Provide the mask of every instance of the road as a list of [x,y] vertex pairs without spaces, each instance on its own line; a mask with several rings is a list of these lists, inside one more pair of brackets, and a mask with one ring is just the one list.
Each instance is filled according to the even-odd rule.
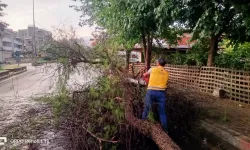
[[33,67],[29,64],[23,64],[27,66],[27,72],[15,76],[0,82],[0,131],[6,127],[14,123],[19,121],[23,114],[33,107],[39,107],[38,102],[34,101],[33,98],[39,96],[53,92],[55,89],[56,77],[53,76],[53,67],[49,66]]
[[[8,79],[4,80],[0,82],[0,137],[12,134],[13,129],[17,128],[22,135],[22,128],[25,128],[27,135],[23,135],[21,136],[28,137],[38,136],[36,135],[32,135],[33,132],[27,129],[27,120],[37,120],[36,116],[43,118],[43,116],[51,118],[50,122],[54,122],[51,116],[51,110],[48,105],[39,101],[33,100],[37,97],[40,97],[49,94],[57,92],[58,68],[58,64],[50,64],[37,67],[34,67],[29,64],[21,64],[27,67],[27,72],[12,77]],[[99,76],[98,70],[83,64],[77,67],[70,75],[70,77],[67,83],[67,87],[70,91],[83,89],[91,84],[95,83],[95,81]],[[47,126],[43,128],[45,128],[39,136],[43,139],[48,139],[54,141],[48,145],[40,145],[40,149],[63,149],[63,147],[68,140],[65,136],[61,135],[64,131],[56,131],[52,126]],[[31,123],[39,125],[40,121]],[[40,130],[38,127],[32,130]],[[29,116],[29,114],[33,114],[33,116]]]
[[[58,65],[54,64],[50,64],[42,66],[36,67],[31,66],[31,64],[22,64],[23,66],[27,66],[27,72],[21,74],[10,78],[0,82],[0,131],[6,127],[16,122],[20,121],[20,117],[26,112],[30,110],[31,108],[40,107],[40,103],[34,100],[35,97],[40,97],[44,95],[49,94],[56,91],[56,83],[58,78],[57,75]],[[87,65],[82,64],[77,67],[76,71],[70,74],[70,78],[68,82],[67,86],[69,90],[78,90],[82,89],[91,84],[96,80],[99,75],[97,70],[90,67],[86,67]]]

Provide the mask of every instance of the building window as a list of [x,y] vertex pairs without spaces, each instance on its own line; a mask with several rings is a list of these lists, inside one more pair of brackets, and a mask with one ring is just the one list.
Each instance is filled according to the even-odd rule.
[[7,42],[3,42],[3,46],[10,47],[11,47],[11,43]]

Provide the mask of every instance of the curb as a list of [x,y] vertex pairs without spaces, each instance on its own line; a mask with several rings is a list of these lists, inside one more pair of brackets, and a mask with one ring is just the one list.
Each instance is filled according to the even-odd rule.
[[11,70],[7,71],[8,73],[8,74],[1,76],[0,77],[0,82],[10,78],[19,74],[23,73],[27,71],[27,67],[25,67],[27,66],[23,67],[20,69],[16,71],[9,71]]
[[9,77],[10,77],[10,73],[9,72],[11,71],[3,71],[5,72],[0,72],[0,81],[5,79]]
[[243,135],[237,132],[227,128],[227,127],[214,123],[209,123],[205,121],[201,121],[201,126],[208,132],[219,138],[223,141],[224,141],[241,150],[250,150],[250,138]]

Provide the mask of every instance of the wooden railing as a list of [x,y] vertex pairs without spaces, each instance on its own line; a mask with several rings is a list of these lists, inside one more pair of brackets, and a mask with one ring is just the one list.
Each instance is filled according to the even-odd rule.
[[[243,102],[250,104],[250,71],[235,70],[215,67],[206,67],[178,65],[166,65],[164,68],[170,72],[170,82],[172,83],[181,85],[181,86],[193,88],[204,92],[211,93],[215,90],[213,89],[219,88],[224,89],[226,92],[226,96],[232,100]],[[137,73],[140,69],[145,67],[145,65],[141,63],[135,63],[137,64],[132,64],[134,72]]]

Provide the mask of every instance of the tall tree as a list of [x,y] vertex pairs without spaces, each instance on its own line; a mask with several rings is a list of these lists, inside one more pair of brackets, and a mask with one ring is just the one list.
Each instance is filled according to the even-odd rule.
[[[102,1],[92,0],[78,0],[81,2],[81,6],[74,6],[75,10],[82,12],[81,21],[81,25],[89,24],[91,25],[96,24],[103,27],[107,29],[110,34],[118,35],[125,40],[142,38],[141,39],[144,51],[144,56],[146,63],[148,69],[150,67],[151,57],[151,53],[153,45],[153,39],[159,37],[163,32],[165,36],[172,36],[175,34],[168,34],[173,31],[170,27],[173,23],[171,17],[171,13],[170,9],[166,12],[162,11],[164,15],[158,15],[157,11],[161,11],[158,7],[162,7],[161,6],[164,0],[134,0],[130,1],[126,0],[106,0]],[[169,1],[173,3],[173,0]]]
[[210,49],[209,47],[207,66],[212,66],[214,61],[214,57],[217,53],[218,47],[218,43],[222,35],[236,42],[247,40],[247,36],[246,32],[247,27],[244,20],[243,13],[236,10],[230,1],[226,0],[213,0],[209,1],[197,0],[190,0],[185,6],[187,12],[183,15],[187,18],[188,25],[193,31],[193,39],[197,39],[206,36],[210,37]]
[[236,10],[236,11],[239,15],[239,16],[242,20],[242,22],[238,22],[239,26],[235,26],[237,27],[241,26],[241,29],[236,29],[233,35],[234,36],[238,36],[238,40],[241,42],[249,41],[250,33],[250,1],[246,0],[229,0],[232,5]]
[[[2,39],[4,35],[3,33],[5,28],[9,25],[0,19],[0,39],[2,43]],[[6,4],[2,3],[2,1],[0,0],[0,18],[4,16],[4,12],[3,14],[4,7],[5,8],[8,6]],[[1,69],[1,65],[0,67]],[[3,53],[2,54],[3,56]]]
[[[4,8],[8,7],[7,6],[6,4],[2,3],[2,1],[0,0],[0,17],[2,17],[6,14],[3,13]],[[1,32],[8,24],[7,23],[1,20],[0,21],[0,26]]]
[[[5,22],[1,20],[0,21],[0,35],[1,39],[3,35],[2,33],[5,27],[7,27],[8,24]],[[2,1],[0,0],[0,17],[2,17],[6,14],[3,13],[4,8],[8,7],[7,6],[6,4],[2,3]]]

